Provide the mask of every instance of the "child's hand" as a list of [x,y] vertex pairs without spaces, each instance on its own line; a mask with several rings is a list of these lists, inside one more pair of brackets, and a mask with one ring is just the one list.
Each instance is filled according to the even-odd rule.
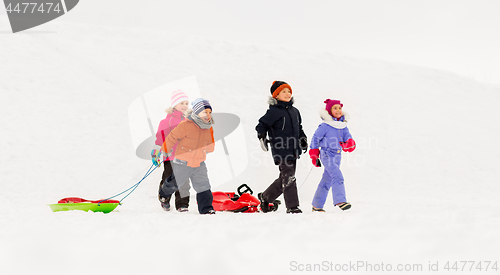
[[171,154],[169,154],[165,153],[160,150],[155,149],[151,151],[151,153],[152,161],[155,166],[159,167]]
[[267,134],[265,133],[258,133],[258,138],[260,142],[261,148],[263,151],[268,152],[269,148],[268,147],[269,140],[267,140]]
[[268,146],[269,141],[266,139],[261,139],[259,140],[260,142],[261,148],[264,152],[268,152],[269,149]]
[[353,139],[348,139],[347,142],[340,142],[341,147],[344,152],[350,152],[354,151],[356,147],[356,143],[355,142]]
[[159,167],[162,164],[159,161],[159,156],[161,155],[161,151],[159,150],[153,149],[151,152],[151,157],[152,161],[155,166]]
[[319,159],[320,151],[320,150],[316,148],[317,149],[311,149],[309,150],[309,154],[312,160],[313,165],[316,167],[321,167],[321,163]]
[[303,137],[304,138],[300,138],[300,147],[303,151],[304,155],[307,151],[308,147],[307,141],[307,138]]

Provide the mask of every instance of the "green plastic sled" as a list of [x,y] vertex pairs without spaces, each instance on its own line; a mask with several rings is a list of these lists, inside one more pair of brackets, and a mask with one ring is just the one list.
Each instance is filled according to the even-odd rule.
[[98,200],[94,201],[86,200],[81,198],[77,198],[71,197],[73,198],[66,198],[62,199],[56,204],[49,204],[53,212],[75,210],[99,212],[108,213],[112,212],[120,203],[119,201],[115,200]]

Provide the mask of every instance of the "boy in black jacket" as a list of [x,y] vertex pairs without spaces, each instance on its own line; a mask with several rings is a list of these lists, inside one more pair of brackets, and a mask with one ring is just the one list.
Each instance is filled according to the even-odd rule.
[[269,135],[269,141],[275,164],[279,166],[280,174],[278,178],[262,193],[258,194],[262,211],[267,212],[274,210],[269,207],[269,203],[275,201],[282,193],[284,196],[285,204],[287,208],[287,213],[303,213],[299,208],[299,200],[295,176],[296,166],[296,161],[302,153],[307,151],[307,138],[302,128],[300,112],[293,106],[292,89],[286,82],[280,81],[274,81],[271,87],[271,97],[268,102],[270,106],[265,115],[260,118],[256,129],[259,139],[263,145],[263,150],[267,152],[267,141],[266,136]]

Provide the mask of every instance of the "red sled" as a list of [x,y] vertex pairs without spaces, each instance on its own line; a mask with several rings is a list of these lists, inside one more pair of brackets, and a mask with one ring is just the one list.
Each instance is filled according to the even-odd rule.
[[[253,192],[250,187],[246,184],[241,184],[237,189],[238,195],[234,192],[224,192],[218,191],[212,192],[213,196],[213,202],[212,204],[215,211],[225,211],[239,213],[237,212],[246,213],[250,213],[259,212],[260,208],[260,203],[259,199],[253,196]],[[276,211],[281,201],[277,200],[270,204],[270,206],[273,211]]]
[[87,200],[82,198],[76,197],[67,197],[69,198],[64,198],[58,201],[58,204],[69,203],[86,203],[84,202],[93,203],[97,203],[95,204],[104,203],[120,203],[120,201],[116,200],[103,199],[99,200]]

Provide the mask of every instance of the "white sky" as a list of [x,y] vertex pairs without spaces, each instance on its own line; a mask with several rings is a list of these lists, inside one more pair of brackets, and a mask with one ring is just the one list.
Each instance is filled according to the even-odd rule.
[[454,0],[263,0],[244,1],[240,0],[207,0],[203,1],[181,0],[158,0],[136,1],[112,0],[82,0],[73,11],[57,20],[74,21],[130,27],[154,28],[210,38],[237,41],[250,44],[265,44],[293,48],[326,51],[336,55],[358,56],[419,65],[452,71],[485,82],[500,84],[500,0],[478,0],[474,1]]

